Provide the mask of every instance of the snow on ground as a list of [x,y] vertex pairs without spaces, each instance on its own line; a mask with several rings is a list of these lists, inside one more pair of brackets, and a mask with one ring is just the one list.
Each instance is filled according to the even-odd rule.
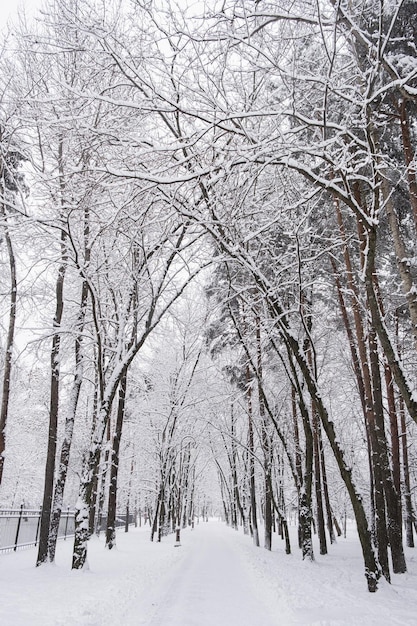
[[181,547],[175,547],[175,536],[169,535],[159,544],[149,542],[149,529],[131,529],[128,535],[120,531],[117,537],[117,548],[109,552],[104,549],[102,539],[91,539],[89,546],[89,571],[75,572],[70,570],[72,543],[68,541],[58,543],[56,564],[35,568],[36,549],[0,555],[0,625],[6,626],[291,626],[411,626],[417,623],[417,559],[412,550],[407,550],[408,574],[393,576],[392,586],[382,581],[376,595],[367,592],[359,546],[355,531],[351,529],[347,539],[339,539],[337,545],[330,547],[330,554],[324,557],[317,555],[314,563],[303,562],[295,545],[295,528],[291,528],[294,554],[285,556],[283,543],[275,535],[273,552],[254,547],[250,538],[214,520],[181,532]]

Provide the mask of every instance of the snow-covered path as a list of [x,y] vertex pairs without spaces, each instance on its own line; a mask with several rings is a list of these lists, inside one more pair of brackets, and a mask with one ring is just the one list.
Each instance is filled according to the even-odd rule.
[[[201,524],[197,535],[187,535],[188,548],[185,556],[170,573],[162,594],[160,588],[151,601],[155,609],[151,619],[139,620],[134,615],[130,616],[129,625],[145,624],[149,626],[212,626],[216,624],[247,626],[275,626],[288,623],[283,615],[273,615],[270,606],[264,602],[262,586],[247,568],[238,545],[233,540],[233,533],[224,533],[224,527],[219,524]],[[183,545],[177,550],[184,550]]]
[[381,580],[377,594],[367,593],[362,560],[356,532],[353,526],[349,529],[347,539],[340,539],[330,550],[328,556],[320,557],[317,545],[315,563],[303,562],[296,546],[296,526],[290,526],[294,554],[286,555],[282,541],[274,534],[272,553],[253,546],[252,539],[213,520],[182,532],[181,547],[174,547],[175,538],[171,535],[156,543],[149,542],[149,526],[117,535],[117,548],[109,552],[104,549],[103,538],[92,538],[89,544],[89,571],[71,572],[72,541],[59,542],[56,564],[35,568],[36,550],[32,549],[16,553],[0,555],[0,626],[415,626],[417,611],[417,557],[415,550],[407,549],[408,573],[393,576],[392,586]]

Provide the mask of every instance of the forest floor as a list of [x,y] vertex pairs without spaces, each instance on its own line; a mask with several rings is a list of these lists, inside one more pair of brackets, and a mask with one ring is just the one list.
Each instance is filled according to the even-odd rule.
[[[293,555],[285,555],[283,542],[274,535],[273,552],[254,547],[250,538],[213,520],[181,532],[181,547],[175,547],[175,536],[169,535],[159,544],[149,542],[149,527],[133,529],[128,533],[118,532],[116,549],[109,552],[103,548],[103,538],[91,540],[89,546],[89,570],[80,572],[70,571],[72,541],[59,542],[56,563],[35,568],[36,549],[0,555],[0,625],[5,626],[284,626],[290,625],[331,626],[409,626],[417,624],[417,554],[407,549],[408,573],[394,576],[391,586],[382,581],[376,594],[367,593],[358,540],[354,528],[349,529],[346,539],[340,538],[325,557],[317,554],[315,562],[303,562],[298,549],[293,545]],[[295,529],[291,527],[292,539],[294,545]]]

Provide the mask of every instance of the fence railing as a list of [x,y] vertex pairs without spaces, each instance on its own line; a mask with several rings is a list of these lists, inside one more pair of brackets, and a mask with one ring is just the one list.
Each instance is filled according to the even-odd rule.
[[[24,509],[23,505],[18,509],[0,509],[0,553],[37,545],[39,538],[41,511],[40,509]],[[58,539],[65,539],[74,534],[74,512],[67,509],[62,511],[60,521],[58,533]],[[126,526],[126,514],[117,514],[116,519],[116,527]],[[101,519],[100,530],[106,529],[106,517],[104,514]],[[134,524],[134,515],[129,515],[128,525]]]

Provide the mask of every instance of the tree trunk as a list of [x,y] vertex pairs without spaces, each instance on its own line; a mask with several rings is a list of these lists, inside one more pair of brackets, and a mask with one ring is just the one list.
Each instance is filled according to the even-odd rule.
[[405,518],[406,538],[406,543],[407,547],[414,548],[413,525],[414,516],[412,507],[411,490],[408,455],[407,434],[406,425],[405,412],[402,400],[400,398],[400,410],[401,430],[402,452],[404,483]]
[[400,501],[400,495],[396,491],[393,480],[389,459],[388,445],[386,440],[382,400],[382,393],[380,375],[376,341],[375,342],[375,354],[373,367],[374,372],[372,377],[378,376],[379,379],[376,385],[374,381],[375,396],[378,406],[377,410],[375,411],[379,453],[379,462],[381,466],[387,515],[387,528],[393,568],[394,573],[405,573],[406,567],[402,541],[402,521]]
[[375,334],[372,328],[369,332],[370,356],[371,368],[374,380],[374,386],[373,390],[376,401],[374,401],[374,409],[371,413],[371,418],[369,422],[369,429],[371,441],[373,474],[374,480],[374,497],[375,529],[377,542],[379,562],[381,566],[383,575],[389,583],[390,581],[390,576],[388,552],[388,541],[387,524],[385,503],[383,474],[381,457],[382,455],[380,447],[381,440],[378,434],[378,427],[377,412],[382,410],[381,402],[378,403],[381,391],[378,387],[378,366],[376,350]]
[[325,461],[324,450],[322,438],[320,430],[319,431],[319,445],[320,461],[322,476],[323,492],[325,503],[326,509],[327,525],[331,544],[335,543],[336,541],[334,530],[333,518],[330,501],[328,488],[327,475]]
[[305,441],[304,475],[299,470],[297,483],[298,501],[299,531],[299,545],[302,551],[303,559],[314,560],[314,554],[312,540],[312,525],[313,521],[312,508],[313,461],[314,452],[313,449],[313,435],[308,410],[303,396],[303,392],[297,376],[295,368],[290,356],[290,361],[294,379],[292,384],[296,386],[298,404],[302,419]]
[[249,366],[246,367],[246,393],[248,417],[248,447],[249,457],[248,455],[249,471],[250,499],[252,531],[254,545],[259,547],[259,535],[257,517],[256,490],[255,477],[254,441],[253,419],[252,396],[252,384],[253,378],[250,371]]
[[120,378],[114,377],[114,384],[107,398],[101,402],[101,406],[98,412],[96,425],[92,435],[90,447],[87,451],[83,460],[82,472],[81,476],[78,499],[75,509],[75,524],[72,569],[82,569],[87,566],[87,548],[88,540],[91,534],[90,521],[90,512],[94,494],[95,475],[98,471],[104,433],[108,422],[114,394],[117,388],[116,381],[119,382]]
[[[379,366],[376,342],[375,346],[371,351],[371,361],[373,369],[374,387],[374,397],[375,415],[378,439],[381,467],[384,484],[384,491],[387,505],[388,521],[388,532],[393,564],[394,573],[402,573],[406,571],[406,565],[402,542],[402,534],[401,511],[399,505],[399,496],[396,494],[389,462],[389,458],[385,434]],[[365,275],[365,280],[369,304],[371,311],[372,321],[377,321],[373,328],[377,329],[378,320],[381,323],[381,314],[375,291],[375,270],[374,259],[376,243],[376,234],[373,228],[368,234],[368,254]]]
[[291,401],[293,424],[293,431],[295,450],[295,473],[299,478],[301,485],[302,479],[302,459],[300,441],[298,421],[297,413],[297,409],[296,390],[293,384],[291,387]]
[[321,471],[319,436],[319,423],[318,418],[314,404],[312,405],[313,426],[313,438],[314,460],[314,477],[317,512],[317,522],[320,550],[320,554],[323,555],[327,554],[327,543],[325,533],[325,527],[323,507]]
[[410,203],[412,208],[414,220],[415,231],[417,234],[417,183],[415,165],[413,160],[414,158],[414,151],[412,146],[410,128],[410,123],[407,108],[408,102],[404,99],[402,99],[398,106],[400,117],[400,126],[401,130],[405,164],[406,164],[409,189]]
[[89,515],[92,498],[92,494],[94,483],[94,476],[100,460],[101,440],[95,436],[89,450],[86,454],[86,458],[83,463],[83,470],[77,503],[75,510],[75,526],[74,543],[72,563],[72,569],[81,569],[88,568],[87,557],[87,544],[90,536]]
[[377,582],[380,576],[380,569],[375,556],[374,547],[361,497],[357,490],[352,477],[352,470],[347,464],[344,458],[344,454],[336,436],[333,423],[329,417],[314,379],[306,361],[301,352],[299,344],[294,336],[282,329],[285,338],[302,372],[311,396],[315,400],[318,413],[335,457],[342,478],[348,491],[354,512],[365,565],[365,575],[370,593],[377,590]]
[[283,508],[276,503],[273,492],[272,483],[272,478],[271,483],[270,489],[272,497],[272,505],[278,516],[280,525],[281,525],[283,537],[285,540],[285,548],[286,554],[291,554],[291,547],[289,534],[287,520],[285,516]]
[[8,329],[5,349],[3,381],[1,405],[0,418],[0,486],[1,486],[4,464],[6,441],[6,436],[5,432],[6,428],[8,413],[13,356],[14,339],[16,318],[17,292],[17,286],[16,263],[14,252],[3,204],[1,204],[1,212],[5,221],[4,230],[5,238],[9,261],[10,275],[10,300]]
[[299,518],[299,537],[302,554],[303,559],[314,560],[314,554],[312,542],[312,518],[311,499],[306,492],[305,488],[303,487],[299,495],[299,510],[298,514]]
[[159,495],[158,496],[157,501],[155,509],[155,513],[153,517],[151,529],[151,534],[150,539],[153,543],[155,535],[157,533],[158,525],[159,508],[161,499]]
[[[414,284],[410,268],[409,258],[400,231],[397,217],[390,193],[389,185],[386,178],[381,178],[381,188],[394,245],[398,269],[409,311],[415,347],[417,351],[417,290]],[[413,420],[417,423],[417,401],[414,395],[412,386],[408,380],[403,370],[402,365],[392,344],[386,327],[381,316],[373,282],[371,284],[371,276],[368,276],[367,287],[368,300],[374,326],[398,388],[403,398],[408,411]],[[375,228],[369,228],[368,236],[370,249],[367,257],[371,261],[368,265],[368,274],[374,269],[374,263],[376,240]]]
[[81,300],[80,311],[78,319],[78,334],[75,340],[75,375],[69,401],[67,417],[65,423],[64,439],[61,447],[59,467],[55,486],[48,544],[48,551],[49,561],[54,561],[63,501],[64,492],[68,470],[74,425],[80,392],[83,379],[82,331],[83,331],[87,304],[88,290],[84,280],[81,292]]
[[272,550],[272,527],[273,523],[272,506],[272,447],[267,425],[263,389],[263,367],[262,358],[261,327],[258,313],[255,320],[256,328],[257,362],[257,375],[258,395],[259,413],[261,421],[261,434],[264,459],[263,466],[264,464],[264,547],[268,550]]
[[231,410],[231,456],[230,460],[231,466],[232,488],[233,497],[232,500],[233,525],[236,530],[238,529],[238,511],[240,514],[243,521],[245,514],[241,503],[239,490],[237,470],[237,463],[236,434],[235,429],[236,419],[234,413],[234,408],[232,403]]
[[117,496],[117,486],[119,463],[119,452],[122,433],[125,410],[127,375],[125,371],[121,378],[119,386],[119,394],[117,414],[116,424],[113,439],[113,446],[111,454],[110,479],[108,502],[107,524],[106,533],[106,546],[109,550],[114,547],[116,540],[116,528],[115,524],[116,518]]
[[388,364],[385,360],[384,365],[384,371],[388,405],[388,410],[390,422],[391,445],[392,465],[392,471],[394,486],[400,499],[401,489],[400,448],[397,411],[395,403],[394,388],[391,370],[390,369]]
[[333,258],[331,260],[338,296],[341,313],[349,343],[353,366],[356,378],[363,415],[366,435],[368,458],[370,495],[372,511],[372,528],[375,529],[375,516],[374,505],[375,499],[372,454],[369,423],[373,420],[372,410],[369,367],[363,327],[358,304],[357,290],[353,277],[352,269],[341,212],[336,199],[337,215],[340,233],[344,244],[343,253],[345,262],[348,288],[351,295],[351,299],[356,337],[356,342],[347,311],[339,274]]
[[81,371],[77,369],[69,403],[68,414],[65,425],[65,431],[64,438],[61,449],[58,476],[56,480],[53,501],[52,512],[48,542],[48,557],[50,562],[54,561],[60,521],[63,503],[63,498],[68,468],[76,411],[82,380],[82,375]]
[[100,460],[95,468],[93,478],[92,492],[89,515],[89,524],[90,536],[94,533],[99,536],[102,526],[105,497],[107,482],[107,477],[110,471],[110,465],[109,461],[110,457],[111,425],[111,414],[109,417],[106,427],[106,444],[104,447],[104,459],[103,456],[103,450],[100,451]]
[[60,344],[61,338],[59,333],[64,309],[63,291],[66,268],[65,235],[63,230],[61,236],[61,245],[62,263],[59,269],[55,290],[56,300],[56,308],[53,323],[54,334],[52,339],[51,360],[50,398],[49,413],[49,423],[47,457],[45,469],[45,479],[39,535],[39,545],[36,565],[39,566],[48,560],[48,545],[54,484],[55,462],[57,443],[57,435],[59,400],[60,362]]
[[165,491],[162,487],[160,494],[159,512],[158,525],[158,542],[161,542],[162,537],[165,533],[166,515],[165,492]]
[[312,494],[313,472],[313,437],[309,417],[306,409],[304,415],[302,410],[305,438],[305,458],[304,481],[299,498],[299,510],[301,545],[303,559],[307,558],[313,562],[314,556],[312,540],[312,524],[313,520],[312,509]]

